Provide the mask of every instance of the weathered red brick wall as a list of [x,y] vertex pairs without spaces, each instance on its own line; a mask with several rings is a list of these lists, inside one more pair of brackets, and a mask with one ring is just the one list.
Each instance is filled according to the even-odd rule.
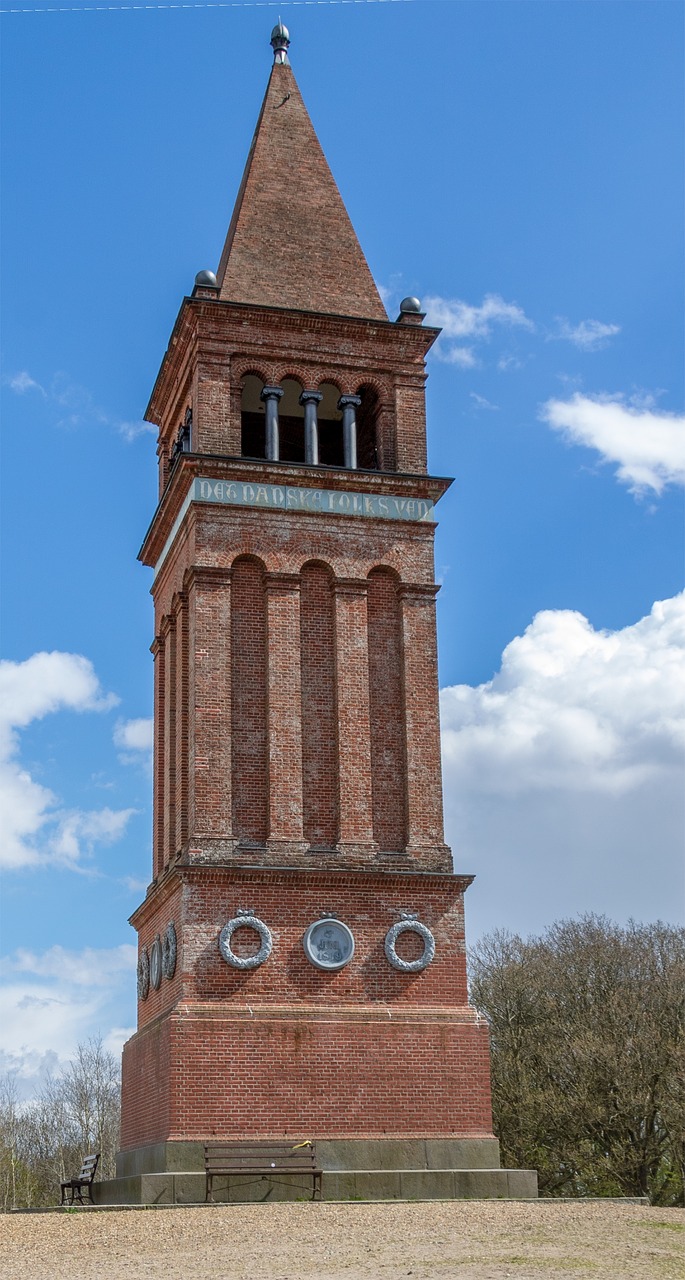
[[[134,916],[140,944],[150,947],[157,932],[161,937],[171,919],[178,933],[178,962],[172,982],[163,977],[160,989],[139,1002],[139,1025],[146,1025],[180,1001],[255,1001],[262,1004],[340,1003],[345,1006],[370,1003],[413,1004],[461,1008],[467,1004],[462,879],[458,877],[396,874],[389,872],[353,872],[230,867],[195,864],[177,868],[145,902]],[[245,973],[226,964],[217,947],[221,928],[241,908],[252,908],[273,933],[273,955],[260,967]],[[383,949],[385,936],[402,911],[416,911],[436,936],[436,958],[419,974],[404,974],[390,966]],[[330,974],[313,967],[305,955],[301,941],[307,927],[327,911],[334,911],[354,931],[356,948],[352,961],[341,970]],[[234,934],[234,949],[251,954],[258,946],[256,933],[246,929]],[[418,940],[406,934],[398,944],[398,952],[409,960],[422,952]]]
[[[129,1146],[166,1138],[262,1135],[348,1136],[481,1135],[491,1132],[487,1027],[467,1005],[463,919],[463,882],[456,877],[348,874],[188,867],[173,873],[175,886],[160,908],[152,899],[139,913],[140,938],[149,944],[174,915],[179,938],[178,973],[140,1004],[141,1034],[128,1044],[124,1064],[124,1106]],[[219,931],[240,907],[252,907],[273,933],[273,952],[266,962],[252,971],[235,970],[222,959],[218,946]],[[436,959],[419,974],[403,974],[390,966],[383,949],[384,937],[402,910],[415,910],[435,935]],[[301,944],[306,927],[327,910],[334,910],[355,934],[355,954],[349,965],[333,974],[311,966]],[[163,1048],[170,1103],[162,1087],[158,1106],[142,1065],[156,1042]],[[237,954],[254,954],[258,936],[247,928],[232,935]],[[416,936],[404,935],[397,949],[408,960],[422,950]],[[145,1109],[145,1139],[129,1118]]]
[[124,1046],[122,1062],[122,1093],[121,1150],[142,1146],[161,1140],[169,1133],[172,1125],[171,1102],[171,1083],[172,1059],[176,1052],[171,1043],[172,1024],[168,1018],[157,1022],[146,1030],[141,1030]]

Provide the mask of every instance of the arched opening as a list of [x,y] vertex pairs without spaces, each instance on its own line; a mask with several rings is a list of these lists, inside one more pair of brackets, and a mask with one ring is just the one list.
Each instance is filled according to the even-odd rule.
[[360,396],[361,402],[357,410],[357,449],[358,467],[362,469],[379,469],[377,434],[377,423],[379,408],[379,396],[373,387],[365,384],[359,387],[356,394]]
[[304,408],[298,401],[303,388],[297,379],[287,378],[282,383],[283,395],[279,404],[280,461],[302,463],[305,459],[304,430]]
[[233,563],[231,578],[231,711],[232,733],[231,762],[233,819],[234,833],[242,843],[262,845],[268,837],[268,737],[267,714],[267,622],[264,566],[261,561],[250,557],[240,557]]
[[338,408],[338,401],[340,397],[340,390],[335,384],[324,382],[317,388],[322,395],[318,410],[319,461],[322,465],[342,468],[344,464],[343,434],[342,427],[342,413]]
[[301,626],[301,675],[304,836],[313,848],[334,848],[339,835],[339,789],[338,722],[336,695],[336,650],[335,607],[332,570],[321,562],[308,562],[301,570],[300,612]]
[[379,567],[371,571],[368,577],[368,641],[373,830],[381,852],[403,852],[407,842],[406,785],[407,770],[406,751],[406,722],[403,675],[404,661],[398,576],[390,569]]
[[262,459],[266,457],[265,442],[265,408],[260,396],[264,383],[263,379],[254,374],[248,374],[243,378],[241,397],[241,452],[243,456]]

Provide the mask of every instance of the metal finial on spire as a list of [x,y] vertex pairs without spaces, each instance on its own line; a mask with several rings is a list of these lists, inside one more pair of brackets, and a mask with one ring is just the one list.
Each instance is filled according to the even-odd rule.
[[279,15],[278,23],[272,30],[270,42],[274,50],[274,62],[281,64],[288,64],[287,50],[290,43],[290,39],[288,30],[282,22]]

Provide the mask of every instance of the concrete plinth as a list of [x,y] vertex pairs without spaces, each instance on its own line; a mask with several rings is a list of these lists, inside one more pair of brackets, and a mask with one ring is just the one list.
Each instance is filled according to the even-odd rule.
[[[317,1153],[323,1171],[322,1198],[327,1201],[457,1199],[468,1198],[537,1199],[537,1174],[530,1170],[504,1170],[499,1167],[499,1144],[495,1138],[476,1139],[318,1140]],[[118,1154],[116,1179],[94,1185],[94,1198],[98,1204],[197,1204],[205,1201],[203,1144],[193,1142],[167,1142]],[[312,1183],[307,1177],[262,1178],[236,1175],[228,1179],[215,1179],[214,1197],[217,1203],[241,1203],[311,1199]]]

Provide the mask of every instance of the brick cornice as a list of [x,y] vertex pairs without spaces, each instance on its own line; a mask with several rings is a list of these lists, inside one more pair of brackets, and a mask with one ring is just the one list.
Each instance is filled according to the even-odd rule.
[[187,362],[225,369],[233,356],[278,362],[291,360],[295,352],[299,361],[308,360],[318,368],[324,363],[332,372],[335,368],[374,371],[397,376],[423,378],[423,360],[441,331],[437,328],[400,325],[392,322],[235,303],[225,301],[185,297],[182,303],[144,417],[157,425],[165,419],[171,397],[177,396]]

